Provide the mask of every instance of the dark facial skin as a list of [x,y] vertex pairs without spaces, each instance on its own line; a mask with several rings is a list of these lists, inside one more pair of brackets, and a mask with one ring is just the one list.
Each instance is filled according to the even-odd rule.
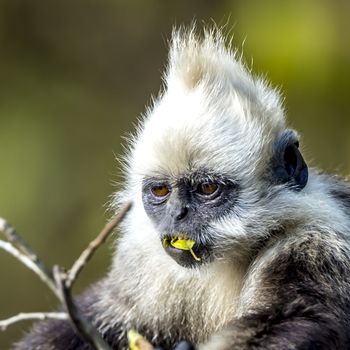
[[[190,174],[186,174],[176,178],[167,177],[157,178],[146,178],[143,183],[142,197],[145,210],[148,215],[152,220],[160,235],[160,239],[167,253],[177,262],[181,265],[187,267],[193,267],[211,260],[211,251],[212,241],[206,230],[212,220],[216,220],[232,210],[238,197],[238,185],[227,177],[207,171],[198,171]],[[176,248],[169,243],[171,239],[179,236],[184,239],[194,240],[193,252]],[[200,259],[200,262],[195,259],[193,253]],[[164,240],[167,240],[168,244],[164,245]]]

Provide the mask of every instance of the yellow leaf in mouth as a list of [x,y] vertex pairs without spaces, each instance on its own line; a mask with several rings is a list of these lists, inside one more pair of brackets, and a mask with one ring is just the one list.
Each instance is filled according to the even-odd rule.
[[163,244],[164,248],[167,248],[169,244],[169,239],[165,238],[163,241]]
[[195,243],[195,241],[194,240],[186,239],[173,238],[170,243],[172,246],[182,250],[191,250]]
[[144,338],[138,333],[134,330],[130,330],[127,332],[127,336],[129,344],[129,349],[132,350],[152,350],[154,349],[152,345]]
[[170,243],[168,238],[163,240],[163,245],[165,248],[168,247],[169,244],[174,247],[181,250],[185,250],[190,251],[191,254],[196,261],[201,261],[201,258],[197,257],[197,256],[192,249],[196,242],[194,240],[188,239],[184,239],[176,237],[170,240]]
[[128,339],[129,343],[129,348],[132,350],[138,350],[140,349],[138,345],[138,343],[142,337],[140,334],[133,330],[129,330],[127,334]]

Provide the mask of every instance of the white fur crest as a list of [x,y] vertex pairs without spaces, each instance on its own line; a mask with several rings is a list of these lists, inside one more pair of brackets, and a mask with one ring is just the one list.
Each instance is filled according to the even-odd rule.
[[203,39],[198,38],[192,29],[190,32],[174,31],[170,52],[168,69],[165,78],[165,90],[147,113],[131,146],[132,150],[131,155],[128,159],[129,178],[134,179],[133,184],[139,184],[142,177],[169,174],[176,176],[200,168],[210,168],[226,174],[240,174],[242,182],[258,176],[266,159],[271,152],[273,139],[284,129],[284,117],[278,93],[269,87],[260,79],[254,79],[242,63],[230,49],[225,47],[225,41],[218,31],[207,31]]

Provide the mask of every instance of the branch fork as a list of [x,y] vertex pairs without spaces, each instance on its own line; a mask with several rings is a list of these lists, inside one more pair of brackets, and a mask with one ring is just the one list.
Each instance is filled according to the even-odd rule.
[[51,290],[65,307],[66,312],[46,312],[20,313],[5,320],[0,320],[0,330],[6,330],[7,327],[17,322],[25,320],[31,320],[58,319],[62,320],[69,319],[72,323],[75,329],[81,338],[98,350],[111,350],[110,346],[107,344],[92,324],[83,314],[73,300],[71,293],[72,288],[80,273],[96,251],[106,240],[111,233],[123,219],[131,207],[131,203],[127,203],[115,217],[107,223],[100,233],[96,237],[79,256],[68,271],[57,265],[54,266],[52,272],[46,266],[31,247],[5,219],[0,218],[0,230],[4,235],[7,240],[0,240],[0,249],[2,249],[16,258],[29,269],[33,271]]

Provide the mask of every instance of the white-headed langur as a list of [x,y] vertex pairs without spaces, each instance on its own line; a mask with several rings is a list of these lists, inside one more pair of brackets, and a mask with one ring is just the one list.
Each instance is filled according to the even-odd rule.
[[[134,204],[121,226],[110,271],[106,277],[94,285],[76,301],[112,349],[128,349],[127,332],[131,329],[138,331],[157,348],[182,350],[189,349],[209,350],[284,349],[313,350],[350,349],[350,187],[344,180],[308,168],[300,150],[298,134],[287,127],[280,94],[263,79],[254,77],[234,51],[228,46],[219,30],[205,30],[200,36],[192,28],[175,30],[171,40],[168,66],[165,73],[163,90],[147,111],[130,141],[124,169],[125,179],[123,188],[113,198],[114,211],[130,200]],[[14,346],[16,350],[85,350],[92,349],[75,332],[68,320],[47,320],[35,325],[31,332]]]

